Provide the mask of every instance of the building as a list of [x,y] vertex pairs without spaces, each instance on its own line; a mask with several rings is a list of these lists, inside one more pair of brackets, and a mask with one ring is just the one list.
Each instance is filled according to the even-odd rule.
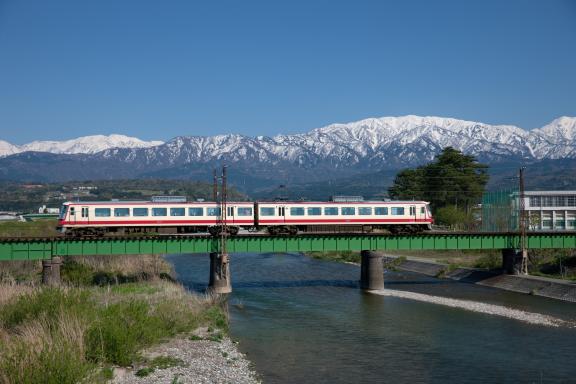
[[576,191],[525,191],[525,207],[528,217],[528,226],[529,230],[576,230]]

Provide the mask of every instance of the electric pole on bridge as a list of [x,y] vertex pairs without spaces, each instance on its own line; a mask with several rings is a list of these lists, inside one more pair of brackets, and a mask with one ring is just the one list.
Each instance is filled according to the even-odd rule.
[[230,272],[229,267],[229,256],[227,252],[227,241],[229,233],[227,222],[227,168],[225,164],[222,169],[222,174],[220,178],[221,184],[220,194],[218,194],[218,178],[214,169],[214,187],[213,191],[216,207],[220,209],[220,213],[218,216],[218,233],[214,233],[214,240],[219,242],[218,252],[210,252],[210,277],[209,288],[212,292],[220,294],[231,292]]
[[525,203],[525,196],[524,173],[525,167],[521,167],[519,170],[519,187],[520,191],[519,214],[520,243],[520,249],[522,258],[521,265],[521,274],[528,275],[528,265],[527,242],[527,219]]

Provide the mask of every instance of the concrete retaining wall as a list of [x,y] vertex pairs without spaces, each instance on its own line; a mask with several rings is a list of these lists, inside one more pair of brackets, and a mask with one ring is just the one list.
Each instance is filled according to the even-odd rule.
[[385,264],[394,265],[397,269],[424,274],[425,275],[446,278],[515,292],[528,294],[572,302],[576,302],[576,284],[559,280],[534,276],[523,276],[500,274],[493,272],[484,270],[467,268],[458,268],[450,270],[448,266],[444,264],[412,260],[400,260],[396,257],[390,256],[385,256],[384,259]]

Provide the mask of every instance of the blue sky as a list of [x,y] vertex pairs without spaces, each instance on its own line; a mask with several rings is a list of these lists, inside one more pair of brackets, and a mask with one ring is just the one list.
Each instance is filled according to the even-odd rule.
[[262,135],[303,132],[334,122],[347,122],[369,117],[412,114],[446,116],[493,123],[514,124],[528,129],[540,126],[561,115],[576,116],[576,2],[568,0],[516,1],[236,1],[154,1],[0,0],[0,138],[18,144],[37,139],[65,139],[84,135],[119,133],[150,139],[169,139],[178,135],[209,135],[219,133]]

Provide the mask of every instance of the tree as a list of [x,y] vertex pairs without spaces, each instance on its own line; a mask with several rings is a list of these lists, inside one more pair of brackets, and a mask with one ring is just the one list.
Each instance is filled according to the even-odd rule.
[[475,158],[451,147],[445,147],[432,163],[413,169],[405,169],[398,173],[393,184],[388,190],[391,197],[395,199],[419,199],[431,202],[432,207],[436,209],[450,205],[467,213],[474,205],[480,201],[486,184],[488,180],[487,166],[477,162]]
[[405,169],[401,171],[396,175],[393,186],[388,189],[390,197],[397,200],[411,200],[420,199],[424,190],[423,178],[424,174],[423,167],[413,169]]

